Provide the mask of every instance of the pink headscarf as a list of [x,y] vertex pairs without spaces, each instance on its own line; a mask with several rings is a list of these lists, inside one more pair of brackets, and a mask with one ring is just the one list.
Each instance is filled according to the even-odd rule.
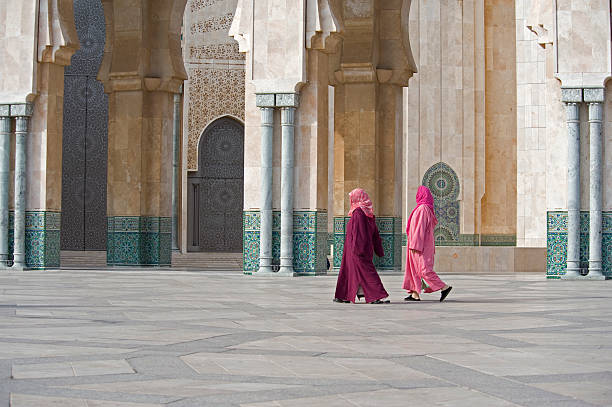
[[373,205],[368,195],[364,190],[360,188],[356,188],[349,193],[351,207],[348,213],[349,216],[352,216],[353,211],[358,208],[362,209],[365,215],[371,218],[374,218]]
[[418,188],[416,196],[416,201],[417,205],[410,215],[407,224],[407,233],[410,226],[410,222],[413,215],[417,208],[422,205],[425,205],[431,208],[432,212],[434,215],[434,227],[437,223],[437,219],[435,216],[434,204],[434,200],[429,188],[421,185]]

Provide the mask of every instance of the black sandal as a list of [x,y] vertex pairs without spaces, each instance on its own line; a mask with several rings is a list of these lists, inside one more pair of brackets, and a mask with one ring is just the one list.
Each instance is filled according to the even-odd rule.
[[357,294],[356,296],[358,297],[356,298],[360,301],[363,297],[364,299],[364,295],[361,295]]
[[409,296],[404,298],[404,301],[421,301],[420,298],[415,298],[410,295]]
[[376,300],[369,303],[372,304],[389,304],[390,302],[390,300],[383,300],[385,301],[378,299],[380,300]]
[[345,300],[343,300],[338,298],[334,298],[333,301],[333,302],[342,303],[348,303],[351,301]]
[[441,293],[440,302],[442,302],[448,295],[451,291],[452,290],[452,286],[449,286],[447,289],[442,291]]

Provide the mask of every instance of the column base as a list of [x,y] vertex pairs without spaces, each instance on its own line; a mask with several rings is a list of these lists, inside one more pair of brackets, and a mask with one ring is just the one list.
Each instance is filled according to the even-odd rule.
[[108,216],[107,262],[107,266],[138,266],[167,267],[171,265],[171,217],[131,216]]
[[[547,214],[547,278],[552,279],[571,279],[582,280],[586,279],[595,280],[608,279],[612,278],[612,211],[602,211],[603,222],[602,233],[601,274],[588,276],[582,276],[579,272],[577,277],[572,273],[566,277],[568,273],[567,266],[567,225],[568,215],[567,211],[549,211]],[[589,227],[590,215],[588,211],[580,211],[580,268],[588,268],[589,250]]]
[[[282,268],[277,272],[265,272],[261,275],[288,276],[323,275],[327,273],[327,263],[326,259],[327,245],[327,211],[314,211],[294,211],[293,222],[293,270],[285,274]],[[244,211],[243,220],[243,274],[260,275],[260,249],[259,243],[260,225],[260,210]],[[272,248],[272,268],[280,267],[280,211],[273,211]]]
[[561,277],[561,280],[569,280],[567,281],[576,280],[606,280],[606,277],[603,275],[587,275],[583,276],[579,274],[577,275],[572,274],[568,275],[566,274]]
[[25,228],[25,255],[24,264],[16,268],[13,263],[14,237],[14,211],[9,211],[9,260],[6,268],[10,270],[37,270],[58,269],[60,266],[60,234],[61,212],[51,211],[26,211]]

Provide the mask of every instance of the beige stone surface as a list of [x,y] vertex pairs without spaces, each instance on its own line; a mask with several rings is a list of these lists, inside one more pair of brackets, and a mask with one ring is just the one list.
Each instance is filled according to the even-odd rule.
[[484,56],[485,46],[484,1],[469,1],[447,5],[442,2],[412,2],[410,14],[410,34],[414,56],[419,70],[410,81],[406,96],[405,118],[406,130],[404,159],[406,163],[404,202],[404,221],[415,206],[414,197],[425,173],[431,166],[439,162],[446,162],[456,172],[460,182],[460,225],[462,233],[478,233],[480,220],[480,200],[484,192],[485,124],[485,61]]
[[482,201],[481,234],[516,234],[516,183],[517,171],[516,156],[516,61],[514,53],[503,51],[515,48],[515,6],[513,1],[503,0],[485,0],[485,43],[486,59],[485,96],[486,100],[485,115],[486,122],[485,165],[485,192]]
[[[167,0],[157,4],[155,16],[143,13],[143,2],[136,5],[126,1],[103,2],[107,26],[106,30],[107,36],[105,52],[98,79],[102,81],[109,96],[108,173],[107,184],[107,211],[109,216],[171,216],[173,93],[178,92],[180,84],[186,77],[180,50],[180,28],[186,0]],[[165,39],[158,41],[148,41],[149,37]],[[152,25],[148,18],[156,18]]]

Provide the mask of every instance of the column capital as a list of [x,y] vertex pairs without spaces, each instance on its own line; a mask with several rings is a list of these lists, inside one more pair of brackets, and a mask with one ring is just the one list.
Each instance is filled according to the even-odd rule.
[[567,103],[579,103],[583,102],[583,90],[580,88],[561,88],[561,98],[562,102]]
[[584,102],[591,103],[603,103],[605,100],[605,92],[604,88],[585,88],[583,91],[584,98]]
[[276,93],[276,107],[290,107],[297,108],[299,105],[299,93]]
[[286,126],[288,125],[293,126],[295,123],[295,112],[296,108],[292,106],[288,106],[290,107],[282,107],[281,110],[281,124],[282,126]]
[[274,108],[275,106],[275,95],[272,93],[256,93],[256,106],[260,108]]
[[19,117],[31,117],[33,113],[33,104],[31,103],[21,103],[19,104],[14,104],[10,105],[10,116]]

